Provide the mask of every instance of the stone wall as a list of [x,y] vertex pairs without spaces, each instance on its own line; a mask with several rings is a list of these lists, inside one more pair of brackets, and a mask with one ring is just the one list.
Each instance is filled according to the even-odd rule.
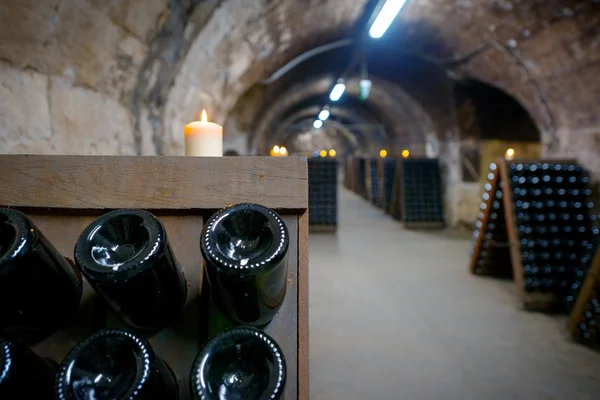
[[146,57],[147,47],[143,38],[150,36],[158,14],[166,1],[149,1],[143,18],[136,17],[141,7],[135,2],[122,2],[119,8],[109,6],[109,2],[86,2],[74,0],[37,1],[4,0],[0,14],[0,127],[0,151],[5,153],[94,154],[136,154],[132,133],[132,115],[127,105],[129,96],[137,80],[137,70]]
[[4,153],[102,154],[183,154],[182,125],[195,118],[201,108],[207,108],[215,121],[223,123],[233,105],[246,89],[295,56],[319,43],[336,37],[350,26],[362,11],[365,0],[348,3],[342,0],[309,0],[301,3],[293,0],[5,0],[0,11],[0,151]]

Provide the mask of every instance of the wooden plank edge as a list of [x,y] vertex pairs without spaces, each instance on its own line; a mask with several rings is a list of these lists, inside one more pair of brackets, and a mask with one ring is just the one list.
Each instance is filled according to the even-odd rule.
[[309,232],[314,233],[333,233],[337,232],[337,224],[331,225],[324,225],[318,224],[320,225],[309,225]]
[[522,263],[522,257],[519,245],[518,234],[516,230],[516,216],[514,212],[510,177],[508,171],[509,167],[507,161],[503,158],[498,158],[496,163],[498,167],[501,181],[505,183],[502,189],[503,193],[503,199],[505,215],[505,220],[513,270],[513,277],[519,298],[522,302],[525,300],[524,281],[524,273]]
[[[307,159],[302,157],[177,157],[133,156],[63,156],[41,155],[0,155],[0,181],[5,182],[5,188],[0,193],[0,205],[6,206],[35,208],[82,209],[87,210],[132,208],[189,210],[219,208],[235,202],[254,202],[276,209],[303,210],[308,202],[308,186]],[[234,184],[218,185],[224,180]],[[242,191],[244,185],[250,189],[246,192]],[[82,195],[81,187],[86,189]]]
[[590,301],[594,287],[598,284],[598,277],[600,274],[600,248],[597,249],[591,266],[587,274],[569,318],[567,325],[567,328],[571,335],[575,335],[578,326],[582,320],[585,307],[586,304]]
[[407,229],[440,229],[444,228],[445,224],[443,221],[403,221],[404,223],[404,227]]
[[[555,293],[526,292],[524,284],[524,272],[521,253],[519,236],[516,225],[516,218],[515,211],[512,207],[513,203],[511,183],[510,177],[508,172],[510,163],[523,163],[526,161],[518,160],[507,160],[504,158],[498,158],[497,163],[500,173],[500,177],[504,181],[503,196],[506,224],[513,271],[513,277],[516,287],[518,296],[522,303],[523,309],[531,311],[552,311],[558,303],[558,297]],[[546,160],[537,160],[529,162],[553,162]]]
[[399,183],[400,177],[399,173],[400,167],[400,161],[396,159],[396,165],[394,169],[394,174],[392,184],[392,193],[389,206],[386,212],[390,215],[396,217],[396,206],[399,201],[399,189],[400,181]]
[[491,206],[498,186],[499,172],[499,167],[496,163],[496,170],[492,171],[493,175],[493,179],[490,181],[491,189],[486,193],[490,193],[489,198],[483,203],[487,206],[483,212],[485,217],[481,220],[482,224],[478,230],[480,235],[477,238],[473,247],[473,251],[469,268],[471,273],[475,273],[476,266],[479,256],[483,242],[483,234],[488,225],[490,213],[491,213]]
[[297,380],[298,400],[308,400],[310,396],[309,369],[309,304],[308,300],[309,292],[309,244],[308,240],[309,216],[308,209],[298,217],[298,311],[297,316],[298,330],[298,351]]

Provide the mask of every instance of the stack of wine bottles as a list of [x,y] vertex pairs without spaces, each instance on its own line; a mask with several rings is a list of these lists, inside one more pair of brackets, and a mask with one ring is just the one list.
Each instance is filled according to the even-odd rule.
[[364,198],[368,197],[367,196],[366,185],[366,159],[360,156],[357,161],[358,166],[357,167],[357,182],[358,180],[357,189],[357,193]]
[[588,346],[600,349],[600,251],[597,251],[589,271],[582,286],[580,293],[575,303],[569,322],[569,328],[574,339],[579,342]]
[[344,159],[342,164],[343,168],[343,176],[344,174],[343,184],[345,188],[352,190],[354,175],[353,169],[354,161],[352,156],[350,156],[345,158]]
[[442,226],[444,221],[443,202],[441,176],[438,159],[425,159],[415,158],[413,159],[405,159],[402,163],[402,182],[403,216],[406,226]]
[[309,224],[315,226],[322,226],[333,227],[337,226],[337,174],[338,164],[336,159],[313,158],[308,160],[309,190]]
[[[69,263],[26,215],[13,209],[0,209],[0,399],[15,399],[182,399],[182,392],[177,382],[181,380],[154,350],[146,337],[155,335],[181,317],[189,285],[170,245],[165,227],[155,216],[145,210],[116,210],[102,215],[85,228],[74,244],[74,263]],[[280,399],[286,380],[285,356],[276,341],[262,330],[275,316],[283,303],[288,279],[287,251],[290,239],[285,222],[272,210],[256,204],[236,204],[220,210],[209,219],[201,232],[199,245],[211,298],[221,314],[229,321],[230,328],[217,332],[202,347],[189,371],[190,392],[194,399],[242,398],[247,399]],[[123,327],[114,329],[102,327],[72,348],[60,365],[38,356],[28,347],[44,340],[82,317],[79,307],[82,294],[82,279],[86,279],[97,294],[96,301],[115,317]],[[67,328],[57,336],[71,332]]]
[[371,158],[366,160],[368,167],[368,178],[369,186],[368,184],[369,192],[369,197],[372,204],[380,208],[381,203],[380,188],[378,163],[378,159]]
[[593,255],[595,238],[599,230],[593,226],[590,211],[593,205],[589,198],[591,191],[588,186],[589,179],[582,167],[572,163],[561,163],[545,162],[523,163],[514,162],[509,164],[509,177],[519,243],[522,257],[524,278],[524,291],[529,292],[544,292],[558,294],[566,309],[570,310],[577,296]]
[[398,163],[397,159],[389,158],[385,158],[382,160],[383,172],[383,201],[382,208],[387,211],[389,211],[391,206],[392,199],[394,187],[394,182],[396,178],[396,167]]
[[[471,263],[471,272],[482,275],[509,276],[511,270],[515,272],[514,280],[527,308],[541,310],[557,310],[568,311],[572,308],[588,270],[599,229],[593,224],[595,217],[589,213],[593,205],[588,199],[591,192],[588,186],[589,179],[581,167],[572,163],[550,162],[503,162],[491,164],[479,217],[474,234]],[[511,258],[506,250],[508,242],[514,243],[510,248]]]
[[506,224],[503,200],[503,183],[500,178],[497,164],[491,163],[486,184],[476,226],[474,231],[471,252],[471,271],[476,274],[507,278],[512,277],[511,257]]

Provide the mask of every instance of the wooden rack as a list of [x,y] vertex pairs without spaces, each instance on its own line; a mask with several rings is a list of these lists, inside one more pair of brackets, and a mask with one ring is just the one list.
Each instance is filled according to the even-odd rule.
[[[483,244],[485,239],[484,236],[487,230],[491,212],[492,212],[492,203],[496,198],[495,194],[499,187],[500,177],[499,170],[496,163],[490,164],[490,169],[488,173],[488,179],[489,189],[484,192],[489,195],[482,201],[480,216],[478,220],[480,224],[476,229],[476,237],[473,244],[469,269],[471,273],[475,274],[477,269],[477,264],[480,259]],[[512,265],[507,265],[506,268],[510,269]]]
[[402,199],[403,195],[401,181],[402,183],[402,160],[398,159],[396,162],[396,166],[393,180],[392,195],[389,207],[386,211],[389,214],[395,219],[400,221],[403,219],[402,208]]
[[[401,212],[405,228],[416,229],[438,229],[444,227],[443,208],[443,192],[438,160],[425,158],[421,159],[417,158],[411,158],[402,160],[402,177],[400,182],[401,188]],[[422,173],[416,174],[412,174],[411,168],[418,168],[427,165],[427,167],[433,167],[432,163],[436,163],[436,169],[431,170],[437,172],[437,179],[439,186],[432,190],[433,186],[429,178],[423,179]],[[422,207],[423,202],[431,202],[436,203],[440,210],[439,218],[436,217],[430,218],[434,213],[422,219],[422,211],[429,215],[429,211]],[[419,219],[413,219],[413,214],[419,215]]]
[[397,173],[398,161],[393,158],[385,158],[380,160],[381,166],[381,207],[387,215],[391,215],[392,211],[394,196],[394,189],[397,189],[397,184],[394,182],[397,177]]
[[[594,293],[600,292],[600,249],[597,249],[593,260],[587,274],[569,318],[567,326],[569,331],[573,338],[579,339],[579,325],[583,322],[586,305],[592,300]],[[597,347],[600,345],[600,334],[597,339],[599,342],[595,344]]]
[[309,232],[316,232],[333,233],[337,231],[338,217],[338,185],[337,181],[338,177],[338,160],[333,158],[309,158],[308,163],[309,189]]
[[379,175],[379,170],[378,166],[377,159],[371,158],[365,158],[365,186],[366,190],[365,197],[368,201],[375,205],[376,205],[378,192],[379,183],[378,179]]
[[525,309],[539,311],[554,311],[563,307],[562,298],[557,293],[531,292],[525,292],[523,258],[520,243],[520,237],[517,225],[517,221],[509,168],[510,163],[524,164],[531,163],[546,163],[550,164],[565,163],[574,164],[574,160],[517,160],[509,161],[501,158],[491,165],[488,182],[491,186],[489,198],[482,203],[484,206],[482,211],[483,215],[480,219],[481,224],[478,229],[478,234],[474,242],[469,269],[473,273],[475,272],[476,264],[480,257],[481,248],[484,241],[483,235],[487,228],[490,213],[492,209],[491,205],[494,200],[494,194],[500,183],[504,182],[502,189],[502,197],[511,262],[512,274],[519,298]]
[[[305,158],[239,157],[160,157],[46,156],[0,155],[0,181],[3,185],[0,195],[0,206],[17,208],[26,213],[65,257],[72,258],[75,241],[82,230],[96,217],[112,209],[141,208],[153,212],[165,225],[174,254],[184,271],[188,282],[188,296],[183,314],[175,323],[149,339],[156,351],[173,370],[180,384],[182,400],[190,399],[188,376],[192,362],[202,344],[209,311],[200,305],[207,303],[208,291],[203,290],[203,268],[199,244],[203,221],[216,210],[231,204],[246,202],[257,203],[278,210],[287,225],[291,237],[288,260],[289,272],[287,294],[281,309],[275,318],[265,329],[281,346],[287,363],[287,381],[283,398],[288,400],[309,398],[308,350],[308,200],[307,163]],[[98,304],[94,291],[85,280],[83,294],[77,321],[32,347],[39,354],[59,363],[74,345],[98,329],[94,314]]]

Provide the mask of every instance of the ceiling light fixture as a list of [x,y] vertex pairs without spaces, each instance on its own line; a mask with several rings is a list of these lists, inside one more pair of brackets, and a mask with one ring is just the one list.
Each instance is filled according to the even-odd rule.
[[342,79],[339,79],[336,84],[332,90],[330,94],[330,100],[335,102],[339,100],[345,92],[346,86],[343,81]]
[[396,17],[403,6],[406,2],[406,0],[387,0],[379,12],[369,31],[371,37],[376,39],[382,37]]
[[324,108],[319,114],[318,116],[319,120],[324,121],[325,121],[329,118],[330,114],[330,111],[326,108]]
[[318,119],[313,122],[313,127],[316,129],[320,129],[323,125],[323,121],[322,121]]

